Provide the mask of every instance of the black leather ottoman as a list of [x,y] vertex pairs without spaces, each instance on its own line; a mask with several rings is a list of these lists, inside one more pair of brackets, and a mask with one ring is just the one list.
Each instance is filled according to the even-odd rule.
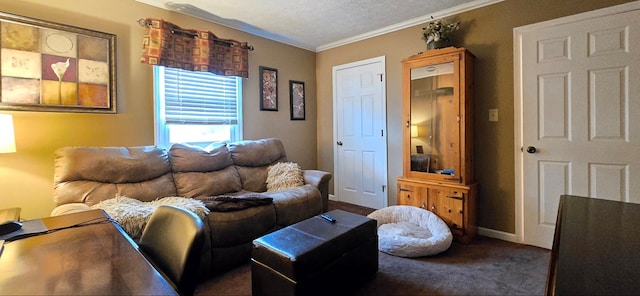
[[377,221],[364,216],[338,210],[327,212],[338,221],[332,223],[318,216],[313,217],[253,240],[252,261],[252,295],[309,295],[346,292],[342,287],[351,288],[374,275],[378,269],[378,252]]

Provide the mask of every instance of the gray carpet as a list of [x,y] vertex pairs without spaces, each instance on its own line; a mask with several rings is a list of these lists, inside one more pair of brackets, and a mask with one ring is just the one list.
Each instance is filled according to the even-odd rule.
[[[379,253],[379,269],[376,276],[349,294],[356,295],[543,295],[550,255],[550,250],[479,236],[469,244],[462,244],[454,242],[448,250],[435,256],[418,258],[405,258]],[[212,278],[197,287],[196,295],[251,295],[251,271],[249,263]]]
[[375,279],[357,291],[357,295],[543,295],[549,259],[549,251],[529,246],[520,245],[483,237],[479,237],[469,245],[454,243],[449,250],[436,256],[412,259],[396,257],[384,254],[379,255],[380,263],[379,272]]
[[[354,292],[353,295],[543,295],[550,253],[548,250],[517,244],[480,236],[468,245],[455,243],[445,252],[435,256],[419,258],[402,258],[379,253],[379,269],[377,275]],[[251,274],[250,265],[246,264],[216,277],[202,284],[197,288],[196,295],[251,295]]]

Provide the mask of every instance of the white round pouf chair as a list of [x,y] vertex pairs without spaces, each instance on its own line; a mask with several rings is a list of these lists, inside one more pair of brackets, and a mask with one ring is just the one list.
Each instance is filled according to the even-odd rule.
[[376,210],[367,216],[378,221],[378,247],[380,251],[391,255],[403,257],[420,257],[434,255],[442,252],[448,249],[452,243],[453,237],[448,225],[443,220],[433,213],[424,209],[412,206],[396,205]]

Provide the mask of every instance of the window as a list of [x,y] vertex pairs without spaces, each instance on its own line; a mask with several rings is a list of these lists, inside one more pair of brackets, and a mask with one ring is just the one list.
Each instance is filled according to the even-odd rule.
[[213,142],[226,141],[236,141],[242,139],[241,96],[241,78],[233,76],[225,76],[217,75],[207,72],[197,72],[159,66],[154,66],[156,145],[167,147],[174,143],[187,143],[200,146],[205,146]]

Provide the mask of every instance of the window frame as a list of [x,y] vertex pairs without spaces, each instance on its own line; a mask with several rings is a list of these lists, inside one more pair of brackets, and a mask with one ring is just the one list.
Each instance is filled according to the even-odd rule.
[[[169,124],[166,123],[165,108],[165,91],[164,66],[153,66],[154,100],[154,142],[156,146],[165,147],[170,147],[173,143],[170,142],[170,133]],[[237,117],[237,125],[231,125],[231,137],[226,141],[238,141],[243,139],[243,132],[242,91],[242,77],[234,77],[236,80],[236,93],[237,99],[236,103]],[[186,143],[198,146],[205,146],[211,144],[211,141],[206,140],[204,141]],[[201,72],[204,73],[208,73],[214,75],[218,75],[207,72]],[[181,71],[188,71],[186,70],[177,69]]]

